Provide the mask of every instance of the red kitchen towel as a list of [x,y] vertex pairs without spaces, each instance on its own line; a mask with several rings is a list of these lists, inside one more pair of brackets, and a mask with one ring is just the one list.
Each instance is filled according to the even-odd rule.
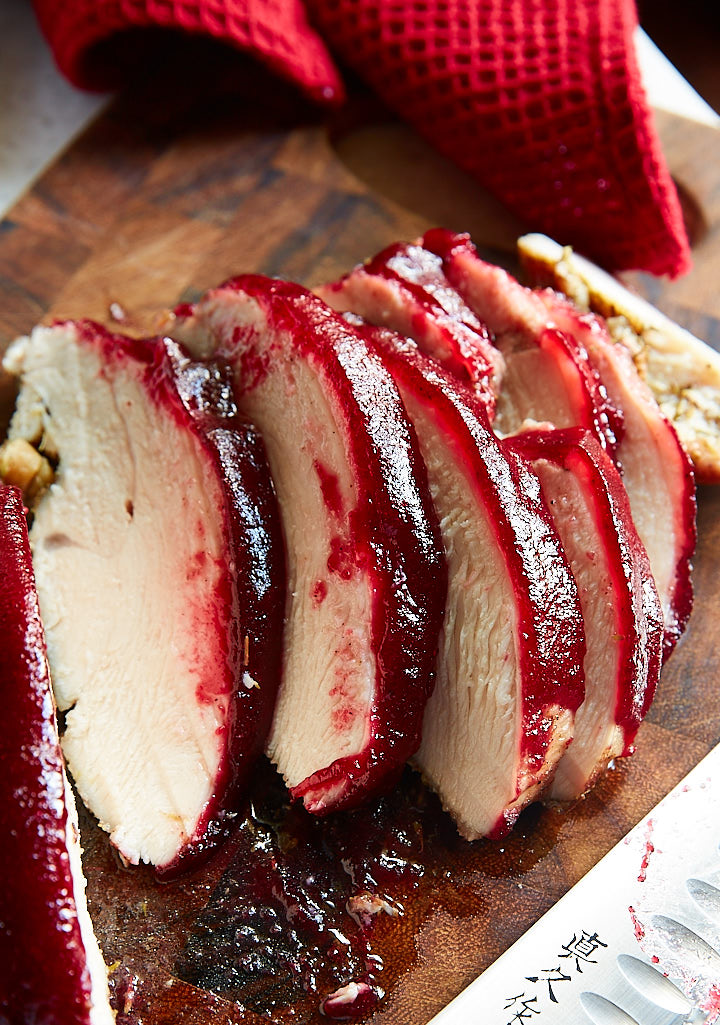
[[[342,82],[324,43],[309,24],[302,0],[33,0],[41,27],[50,44],[60,70],[77,86],[92,89],[107,89],[119,86],[118,69],[97,53],[97,45],[128,29],[151,28],[169,28],[212,36],[251,52],[279,74],[297,83],[312,99],[322,102],[337,102],[344,97]],[[131,47],[138,39],[130,36],[119,42]]]
[[305,0],[240,0],[33,0],[61,70],[76,84],[94,87],[113,84],[111,67],[100,76],[92,47],[127,27],[166,26],[210,34],[250,51],[320,102],[339,102],[343,87],[323,39],[338,58],[358,72],[390,107],[416,127],[434,146],[471,173],[527,224],[577,248],[611,269],[635,268],[676,277],[690,268],[689,249],[678,198],[662,154],[640,79],[633,41],[637,18],[634,0]]

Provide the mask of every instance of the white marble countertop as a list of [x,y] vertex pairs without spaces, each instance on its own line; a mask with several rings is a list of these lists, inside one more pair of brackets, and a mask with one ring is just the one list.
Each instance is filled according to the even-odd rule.
[[[0,184],[0,217],[4,214],[47,166],[109,101],[109,96],[81,92],[67,83],[55,68],[50,52],[37,26],[29,0],[0,0]],[[638,52],[649,99],[654,106],[708,123],[720,126],[720,118],[690,86],[641,30],[637,37]]]
[[46,43],[40,32],[29,0],[0,0],[0,216],[4,213],[52,160],[74,138],[108,101],[108,97],[82,92],[72,87],[57,71]]

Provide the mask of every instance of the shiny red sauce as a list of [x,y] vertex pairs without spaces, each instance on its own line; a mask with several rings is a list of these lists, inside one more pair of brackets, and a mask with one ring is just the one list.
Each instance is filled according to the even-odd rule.
[[340,489],[338,477],[324,465],[321,461],[316,459],[313,464],[319,480],[321,491],[325,505],[329,512],[335,517],[341,517],[343,514],[343,509],[344,505]]
[[[319,819],[307,814],[299,803],[291,804],[279,777],[265,764],[255,786],[250,810],[233,840],[234,856],[195,924],[174,968],[180,978],[265,1014],[302,1001],[309,993],[325,1016],[341,1020],[359,1019],[371,1012],[384,995],[383,960],[373,941],[377,930],[402,918],[408,898],[416,889],[423,875],[424,850],[430,836],[447,829],[450,822],[440,813],[436,799],[426,792],[415,775],[407,771],[407,785],[366,808]],[[372,906],[371,897],[378,897],[383,905],[375,914],[362,911]]]

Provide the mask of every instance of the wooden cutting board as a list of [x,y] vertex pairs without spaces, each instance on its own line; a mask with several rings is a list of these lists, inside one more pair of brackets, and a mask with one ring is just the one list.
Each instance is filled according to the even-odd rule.
[[[342,113],[329,118],[303,105],[293,93],[255,68],[204,43],[186,48],[174,63],[154,64],[143,83],[119,99],[43,176],[0,225],[0,345],[45,318],[88,316],[131,332],[153,331],[159,310],[189,299],[234,273],[254,270],[311,284],[332,278],[394,240],[413,237],[435,224],[468,231],[488,254],[512,266],[514,238],[524,228],[467,178],[360,93]],[[360,817],[339,818],[328,835],[313,833],[307,841],[330,856],[326,896],[350,931],[353,924],[337,901],[348,883],[335,878],[344,842],[399,870],[386,876],[387,894],[404,906],[399,918],[382,917],[370,942],[386,965],[378,974],[386,994],[371,1020],[379,1025],[422,1025],[517,938],[640,819],[720,739],[720,491],[702,490],[699,499],[699,544],[695,567],[696,606],[687,635],[664,672],[661,687],[633,758],[618,764],[585,800],[570,808],[530,808],[505,843],[464,843],[410,773],[394,797]],[[256,977],[232,971],[234,927],[249,914],[251,891],[243,888],[242,862],[252,829],[274,830],[274,840],[305,835],[296,813],[277,809],[277,789],[267,770],[254,797],[257,817],[238,839],[196,876],[161,886],[148,871],[121,867],[96,825],[85,815],[82,822],[90,906],[120,1004],[122,1022],[150,1025],[181,1022],[319,1021],[318,1002],[333,981],[327,963],[292,970],[292,958],[256,957]],[[673,286],[633,276],[634,283],[687,326],[720,347],[720,133],[663,115],[659,122],[669,161],[682,192],[694,243],[696,270]],[[5,422],[11,406],[11,383],[2,377],[0,398]],[[286,892],[281,933],[293,927],[293,908]]]

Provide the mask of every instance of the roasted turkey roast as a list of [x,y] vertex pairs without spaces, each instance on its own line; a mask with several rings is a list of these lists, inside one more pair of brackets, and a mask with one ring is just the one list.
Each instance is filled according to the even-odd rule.
[[[533,799],[573,800],[585,793],[614,758],[628,754],[692,606],[690,564],[695,542],[695,492],[690,459],[629,353],[600,317],[550,289],[531,290],[479,257],[468,237],[436,229],[414,243],[397,243],[317,292],[253,274],[235,278],[167,317],[165,337],[130,340],[83,320],[39,328],[10,347],[4,365],[20,381],[17,406],[0,458],[0,474],[23,490],[55,699],[64,716],[58,741],[79,793],[127,863],[147,862],[166,875],[194,864],[228,834],[258,755],[265,750],[295,797],[315,816],[353,807],[391,788],[410,760],[468,839],[502,836]],[[18,731],[47,738],[56,787],[63,786],[53,707],[18,698]],[[27,555],[7,523],[18,521],[18,491],[6,491],[2,560],[12,568]],[[22,650],[11,648],[9,677],[23,689]],[[35,987],[32,957],[21,973]]]

